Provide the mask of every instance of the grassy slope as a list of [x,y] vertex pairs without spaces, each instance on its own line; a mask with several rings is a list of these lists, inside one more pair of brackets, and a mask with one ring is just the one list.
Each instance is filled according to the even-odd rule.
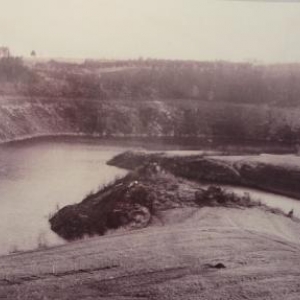
[[[251,209],[206,208],[200,209],[187,208],[183,209],[174,209],[160,215],[149,228],[128,232],[121,232],[99,238],[89,239],[42,251],[0,257],[0,298],[10,299],[207,299],[299,299],[300,288],[299,284],[300,272],[298,267],[300,262],[300,224],[290,219],[255,208]],[[218,269],[211,267],[218,263],[224,263],[226,269]]]

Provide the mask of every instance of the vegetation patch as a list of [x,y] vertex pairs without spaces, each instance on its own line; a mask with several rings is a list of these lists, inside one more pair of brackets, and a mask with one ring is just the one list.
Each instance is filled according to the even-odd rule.
[[208,189],[203,189],[198,191],[195,196],[195,202],[201,207],[208,206],[212,206],[212,207],[216,206],[233,207],[242,207],[251,208],[256,206],[260,206],[262,205],[259,201],[255,201],[251,199],[250,195],[246,193],[241,196],[239,196],[232,192],[227,191],[218,186],[212,185],[207,188]]

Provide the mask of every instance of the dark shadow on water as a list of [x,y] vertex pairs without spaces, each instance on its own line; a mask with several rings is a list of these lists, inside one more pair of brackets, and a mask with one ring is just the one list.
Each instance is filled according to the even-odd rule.
[[218,151],[224,154],[238,155],[239,154],[258,154],[262,153],[279,154],[287,154],[296,153],[296,146],[282,143],[267,141],[258,141],[252,140],[242,141],[238,141],[226,138],[210,139],[206,137],[102,137],[90,135],[81,136],[81,135],[67,135],[49,136],[40,136],[28,138],[21,140],[12,141],[2,144],[0,147],[4,147],[17,146],[21,147],[31,145],[44,143],[48,144],[53,142],[58,143],[78,144],[79,143],[85,144],[123,147],[138,148],[148,150],[160,151],[175,150],[195,150]]

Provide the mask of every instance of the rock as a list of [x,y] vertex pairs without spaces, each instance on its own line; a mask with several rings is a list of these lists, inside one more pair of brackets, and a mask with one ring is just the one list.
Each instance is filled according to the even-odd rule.
[[213,268],[219,269],[223,269],[227,267],[222,263],[218,263],[212,267],[215,267]]

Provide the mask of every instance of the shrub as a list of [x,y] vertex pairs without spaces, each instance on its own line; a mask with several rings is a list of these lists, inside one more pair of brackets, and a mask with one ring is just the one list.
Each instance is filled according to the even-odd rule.
[[218,186],[211,185],[207,189],[203,189],[196,192],[195,197],[195,202],[200,206],[215,206],[238,207],[250,207],[257,206],[261,205],[260,202],[254,201],[247,192],[241,196],[235,194],[235,193],[227,191]]

